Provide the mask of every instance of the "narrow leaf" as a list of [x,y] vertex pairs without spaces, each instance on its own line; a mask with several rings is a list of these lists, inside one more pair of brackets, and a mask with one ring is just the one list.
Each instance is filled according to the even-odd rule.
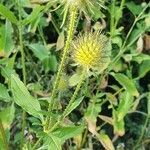
[[74,102],[72,104],[68,110],[68,112],[64,115],[67,116],[75,109],[75,108],[79,106],[79,105],[82,101],[84,98],[85,97],[82,97],[78,99]]
[[39,17],[39,15],[43,9],[45,7],[41,6],[36,6],[38,7],[34,8],[30,15],[22,21],[22,25],[27,25],[28,24]]
[[0,14],[4,16],[4,17],[10,21],[15,24],[19,23],[18,22],[14,14],[13,15],[13,11],[12,13],[8,8],[1,4],[0,5]]

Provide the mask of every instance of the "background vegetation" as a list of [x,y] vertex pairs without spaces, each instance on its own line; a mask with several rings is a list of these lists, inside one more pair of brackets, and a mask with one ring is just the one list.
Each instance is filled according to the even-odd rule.
[[[79,34],[91,31],[100,31],[104,34],[111,40],[112,48],[111,61],[106,69],[100,74],[93,72],[84,81],[76,97],[76,99],[69,108],[64,118],[60,119],[74,92],[81,76],[79,67],[74,66],[70,53],[65,60],[65,66],[61,75],[54,104],[52,111],[47,111],[54,83],[65,45],[68,35],[68,27],[71,19],[70,15],[72,12],[67,4],[67,0],[0,0],[0,150],[16,149],[33,150],[33,149],[46,150],[62,149],[67,150],[79,149],[94,150],[100,150],[104,149],[111,150],[115,149],[118,150],[149,150],[150,148],[150,86],[150,4],[149,0],[102,0],[93,1],[93,5],[78,8],[77,16],[75,22],[73,40]],[[44,123],[44,118],[50,118],[51,122],[49,125],[51,129],[47,132],[43,131]],[[90,4],[88,0],[82,1]]]

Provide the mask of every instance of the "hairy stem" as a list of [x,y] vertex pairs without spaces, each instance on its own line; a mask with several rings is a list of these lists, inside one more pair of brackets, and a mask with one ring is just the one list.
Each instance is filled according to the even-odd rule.
[[[57,93],[57,88],[60,80],[61,74],[62,73],[65,62],[70,46],[70,44],[72,40],[74,33],[75,24],[77,15],[77,9],[76,7],[72,7],[74,8],[70,9],[70,20],[69,24],[68,33],[67,39],[64,50],[60,64],[58,70],[54,84],[51,96],[49,105],[48,110],[49,113],[53,108],[55,104],[55,97]],[[49,123],[49,119],[50,120],[48,116],[46,119],[46,124],[45,128],[47,129],[49,127],[47,127]]]
[[48,131],[50,132],[54,130],[61,122],[62,121],[64,120],[66,116],[68,116],[71,112],[69,110],[71,106],[75,100],[80,89],[82,85],[85,78],[85,76],[87,72],[87,70],[85,69],[82,74],[81,77],[80,81],[77,85],[73,95],[72,96],[69,102],[69,103],[61,116],[51,129]]

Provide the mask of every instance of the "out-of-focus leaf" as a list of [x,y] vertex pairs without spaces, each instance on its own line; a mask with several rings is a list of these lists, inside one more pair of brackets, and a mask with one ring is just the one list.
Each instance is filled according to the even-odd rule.
[[142,10],[143,9],[141,5],[136,5],[132,0],[131,2],[127,2],[126,5],[128,9],[132,12],[132,14],[136,16],[137,15],[139,15]]
[[122,40],[120,36],[115,36],[117,37],[113,37],[112,42],[113,44],[117,44],[120,48],[122,45]]
[[4,109],[5,110],[0,111],[0,117],[3,124],[3,127],[6,129],[10,129],[10,126],[13,121],[15,112],[15,108],[13,103],[11,106]]
[[150,70],[150,60],[147,60],[143,61],[144,62],[140,65],[139,69],[139,73],[138,78],[141,78],[145,76],[147,72],[148,73]]
[[113,125],[113,119],[110,117],[105,116],[103,115],[99,115],[99,118],[108,123],[112,125]]
[[146,60],[150,60],[150,56],[142,53],[141,54],[133,56],[132,57],[132,61],[135,61],[140,64],[144,61]]
[[4,17],[10,21],[15,24],[18,24],[18,22],[15,16],[12,11],[11,11],[6,7],[2,4],[0,4],[0,14],[4,16]]
[[43,45],[39,43],[34,43],[36,44],[31,44],[27,46],[33,51],[33,52],[36,57],[42,61],[49,56],[49,54],[47,50],[44,45]]
[[[135,27],[131,33],[130,37],[129,38],[127,47],[129,47],[135,43],[138,39],[139,37],[145,33],[146,29],[146,27],[144,23],[142,22],[138,23],[137,22],[137,27]],[[134,48],[133,50],[135,50]]]
[[39,17],[39,15],[43,9],[44,7],[39,5],[38,6],[34,8],[30,15],[22,21],[22,25],[27,25],[28,24]]
[[111,73],[111,74],[124,88],[125,89],[134,96],[138,96],[139,94],[135,86],[134,81],[130,79],[126,76],[120,73],[116,73],[115,75],[115,73]]
[[17,76],[13,75],[11,75],[11,89],[15,103],[22,107],[25,111],[37,118],[41,119],[42,122],[43,120],[43,116],[39,113],[41,110],[40,104],[38,100],[31,96],[29,92],[23,83]]
[[10,22],[6,20],[6,21],[5,25],[0,27],[0,57],[8,57],[12,50],[14,46],[12,35],[13,30],[12,26]]
[[42,61],[46,72],[50,71],[55,72],[57,69],[57,64],[58,66],[57,60],[55,55],[50,55],[50,56],[46,58]]
[[62,145],[67,139],[74,137],[82,133],[84,129],[84,126],[69,126],[67,127],[61,127],[57,129],[53,132],[53,136],[54,135],[60,138],[61,140]]
[[81,76],[79,73],[76,73],[72,75],[69,79],[69,86],[72,86],[70,87],[75,86],[79,83],[80,80],[79,80]]
[[102,131],[101,131],[99,135],[97,135],[99,140],[103,146],[106,150],[115,150],[114,146],[112,142],[112,141],[107,134]]
[[11,98],[8,93],[7,89],[4,85],[0,83],[0,102],[2,100],[3,101],[8,102],[12,99]]
[[56,50],[59,50],[63,48],[65,43],[65,39],[64,32],[61,32],[59,35],[56,45]]

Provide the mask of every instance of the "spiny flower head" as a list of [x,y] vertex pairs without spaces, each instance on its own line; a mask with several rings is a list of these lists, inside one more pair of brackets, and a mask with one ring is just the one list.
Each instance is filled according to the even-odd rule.
[[111,49],[111,44],[109,39],[104,35],[98,32],[92,33],[94,32],[89,32],[91,33],[86,33],[83,35],[79,35],[81,36],[77,37],[75,41],[73,41],[72,47],[73,51],[73,55],[72,55],[75,62],[75,63],[84,68],[96,70],[99,72],[100,72],[105,69],[110,61]]
[[58,0],[60,1],[60,5],[63,5],[64,7],[63,13],[64,13],[63,21],[62,25],[63,25],[66,19],[68,12],[75,11],[74,9],[79,10],[77,11],[82,12],[86,15],[94,15],[95,11],[96,10],[102,7],[105,8],[104,3],[106,2],[103,0]]
[[60,0],[60,4],[65,6],[65,10],[66,9],[73,7],[77,7],[77,8],[85,13],[87,13],[87,11],[90,11],[88,12],[93,13],[93,9],[97,6],[99,6],[105,8],[104,3],[106,1],[102,0]]

